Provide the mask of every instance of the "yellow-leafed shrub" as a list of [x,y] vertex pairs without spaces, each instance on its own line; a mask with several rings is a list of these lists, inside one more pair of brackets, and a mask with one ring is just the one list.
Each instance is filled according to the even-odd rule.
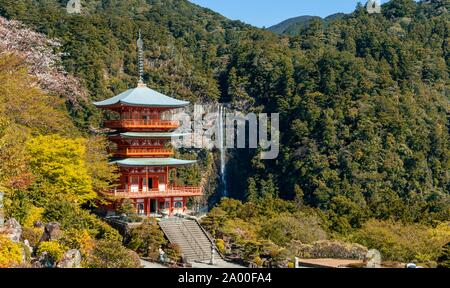
[[413,261],[424,262],[436,260],[444,245],[450,241],[450,231],[448,222],[443,222],[433,228],[418,224],[404,224],[397,222],[373,220],[368,220],[363,227],[354,233],[351,238],[354,242],[363,244],[370,249],[374,248],[379,250],[385,260],[403,261],[401,262]]
[[79,230],[71,228],[65,231],[64,231],[62,236],[59,241],[65,246],[71,249],[76,249],[80,251],[83,257],[88,257],[87,256],[95,246],[95,241],[90,235],[88,230],[85,229]]
[[37,252],[39,256],[43,254],[45,252],[47,252],[50,257],[54,263],[55,263],[61,260],[64,254],[64,250],[58,242],[53,241],[50,241],[46,242],[42,242],[39,246]]
[[0,236],[0,268],[7,268],[14,267],[18,266],[22,262],[23,252],[22,248],[20,244],[14,243],[6,237]]
[[216,246],[220,253],[222,253],[222,254],[226,252],[226,248],[224,240],[220,239],[217,239],[216,242]]
[[34,223],[37,221],[41,221],[42,219],[42,215],[44,211],[44,208],[32,206],[29,209],[28,207],[28,211],[27,215],[24,220],[23,227],[30,228],[34,227]]

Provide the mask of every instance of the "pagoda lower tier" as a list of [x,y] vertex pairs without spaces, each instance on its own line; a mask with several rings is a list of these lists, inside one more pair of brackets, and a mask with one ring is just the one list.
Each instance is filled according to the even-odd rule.
[[[170,216],[178,214],[182,214],[186,213],[187,209],[187,201],[188,197],[140,197],[138,198],[132,198],[132,203],[136,210],[136,214],[140,216],[153,217],[166,216]],[[124,199],[123,199],[112,202],[114,203],[107,208],[109,208],[114,211],[118,210],[121,206]]]
[[165,191],[153,190],[145,192],[124,192],[119,190],[112,192],[109,196],[114,200],[109,207],[114,211],[121,207],[122,204],[125,199],[130,199],[133,205],[134,205],[136,214],[140,216],[170,216],[176,214],[184,214],[187,210],[187,205],[189,197],[202,196],[202,189],[198,187],[170,187]]
[[196,163],[196,161],[190,160],[183,160],[171,158],[129,158],[111,161],[111,163],[119,166],[120,172],[119,186],[106,193],[113,203],[109,208],[115,210],[122,204],[124,199],[131,199],[136,209],[136,213],[142,216],[146,216],[158,214],[163,215],[172,215],[178,213],[184,213],[187,209],[187,202],[190,197],[202,196],[203,192],[201,187],[181,186],[176,186],[176,179],[170,180],[170,171],[175,170],[173,175],[176,175],[176,167],[188,165]]

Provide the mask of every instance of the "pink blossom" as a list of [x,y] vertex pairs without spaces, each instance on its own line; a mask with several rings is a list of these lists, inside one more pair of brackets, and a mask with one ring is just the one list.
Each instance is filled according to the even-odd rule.
[[68,73],[61,64],[61,59],[62,53],[59,52],[61,45],[58,41],[47,38],[44,34],[38,33],[26,27],[21,22],[0,17],[0,55],[7,53],[14,53],[24,58],[29,70],[29,74],[37,78],[37,83],[42,89],[51,94],[64,96],[69,102],[73,109],[80,109],[80,100],[88,102],[86,90],[81,85],[78,79]]

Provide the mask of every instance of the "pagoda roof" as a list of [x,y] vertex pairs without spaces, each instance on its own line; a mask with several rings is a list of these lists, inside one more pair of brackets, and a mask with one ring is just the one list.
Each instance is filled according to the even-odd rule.
[[189,165],[197,163],[197,160],[184,160],[172,158],[129,158],[125,159],[117,160],[110,162],[112,164],[116,164],[120,166],[128,166],[132,167],[139,166],[137,167],[148,166],[180,166]]
[[132,106],[155,107],[165,107],[176,108],[183,107],[189,105],[189,102],[180,100],[167,96],[156,91],[151,89],[144,85],[139,85],[138,87],[128,90],[118,95],[108,99],[101,101],[92,103],[98,107],[107,107],[119,104]]
[[185,133],[165,132],[125,132],[123,133],[116,134],[112,134],[109,136],[114,137],[131,138],[172,138],[172,137],[176,138],[185,136],[190,134]]

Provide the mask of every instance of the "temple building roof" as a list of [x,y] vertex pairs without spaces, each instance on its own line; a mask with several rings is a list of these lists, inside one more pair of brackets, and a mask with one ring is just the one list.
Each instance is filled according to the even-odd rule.
[[119,137],[119,136],[123,138],[173,138],[171,137],[177,138],[189,135],[191,134],[182,133],[168,132],[125,132],[123,133],[115,134],[111,134],[110,137]]
[[117,160],[110,162],[112,164],[116,164],[120,166],[128,166],[132,167],[137,166],[137,167],[141,166],[172,166],[170,167],[189,165],[197,163],[197,160],[183,160],[172,158],[129,158],[125,159]]
[[167,96],[149,88],[142,84],[137,87],[126,91],[118,95],[108,99],[101,101],[92,103],[98,107],[106,107],[115,105],[119,104],[132,106],[155,107],[163,107],[176,108],[183,107],[189,105],[189,102],[180,100]]

